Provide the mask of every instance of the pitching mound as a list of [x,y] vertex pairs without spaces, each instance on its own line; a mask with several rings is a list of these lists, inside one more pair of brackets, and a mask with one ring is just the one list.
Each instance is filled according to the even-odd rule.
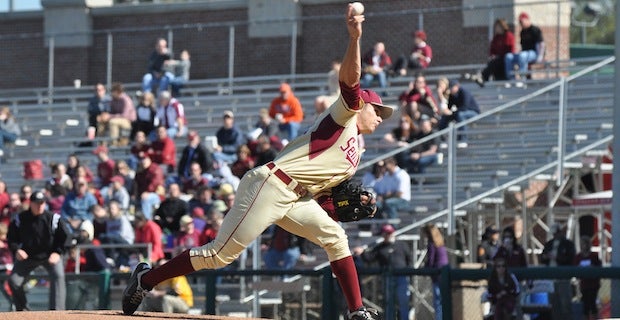
[[[226,320],[243,319],[238,318],[218,316],[200,315],[176,314],[145,312],[137,312],[131,316],[126,316],[120,311],[114,310],[92,311],[76,311],[70,310],[68,311],[39,311],[17,312],[0,312],[0,319],[7,320],[39,320],[43,319],[48,320],[109,320],[135,320],[141,318],[152,320],[186,319],[191,320]],[[257,318],[242,318],[248,319],[261,320]]]

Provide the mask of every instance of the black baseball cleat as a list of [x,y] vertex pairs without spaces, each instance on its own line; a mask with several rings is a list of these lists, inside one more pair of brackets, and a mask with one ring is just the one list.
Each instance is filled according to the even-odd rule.
[[122,305],[123,313],[126,315],[130,315],[134,313],[138,308],[146,295],[150,290],[142,287],[141,280],[142,276],[152,268],[146,263],[143,262],[138,264],[132,273],[128,282],[127,286],[123,292]]
[[351,320],[380,320],[379,314],[377,310],[372,308],[367,308],[363,306],[358,309],[354,311],[349,311],[347,314],[346,319]]

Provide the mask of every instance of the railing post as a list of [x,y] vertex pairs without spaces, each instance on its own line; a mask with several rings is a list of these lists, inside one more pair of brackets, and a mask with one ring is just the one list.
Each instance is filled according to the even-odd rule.
[[450,235],[454,234],[455,230],[455,216],[454,212],[455,196],[456,151],[457,137],[455,126],[453,122],[450,122],[449,125],[448,152],[447,193],[448,224],[448,234]]
[[424,30],[424,15],[422,11],[419,11],[418,14],[418,30]]
[[451,278],[451,270],[448,264],[440,269],[440,291],[442,310],[442,320],[452,320],[452,301]]
[[336,314],[333,301],[334,299],[333,293],[334,291],[334,285],[332,277],[332,272],[330,267],[326,267],[322,269],[322,294],[323,300],[321,314],[321,319],[334,319],[338,318],[333,316]]
[[290,67],[290,72],[292,78],[296,73],[296,61],[297,45],[297,41],[298,25],[296,19],[292,24],[291,36],[291,40]]
[[385,312],[384,319],[396,319],[395,306],[395,299],[396,294],[397,296],[394,276],[389,268],[384,270],[382,274],[384,286],[385,308]]
[[230,24],[229,29],[229,44],[228,67],[228,80],[229,94],[233,94],[234,67],[234,63],[235,41],[235,26]]
[[112,74],[113,46],[113,36],[111,32],[107,32],[107,39],[106,72],[106,86],[109,90],[111,88],[112,78]]
[[55,65],[54,67],[55,59],[55,36],[50,36],[48,43],[48,103],[50,107],[53,102],[54,88],[54,73]]
[[216,315],[216,303],[215,298],[217,293],[216,286],[216,280],[217,276],[216,275],[217,271],[213,270],[206,271],[205,280],[206,278],[205,291],[205,297],[206,295],[205,304],[205,314],[210,315]]
[[564,160],[565,156],[566,136],[566,112],[567,96],[566,91],[567,81],[565,77],[562,77],[560,81],[559,92],[559,103],[558,140],[558,162],[557,173],[556,186],[560,186],[563,182]]
[[101,310],[105,310],[109,309],[110,305],[110,282],[111,274],[109,269],[105,269],[99,273],[99,303],[98,308]]
[[[168,28],[167,33],[167,40],[169,51],[170,52],[173,54],[174,54],[174,33],[172,29],[170,28]],[[178,60],[178,55],[177,58]]]

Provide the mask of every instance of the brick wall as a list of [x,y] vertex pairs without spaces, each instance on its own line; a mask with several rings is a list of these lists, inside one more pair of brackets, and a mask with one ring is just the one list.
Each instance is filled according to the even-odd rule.
[[[146,31],[138,29],[146,27],[247,20],[247,9],[231,8],[232,9],[176,11],[164,13],[98,14],[93,17],[93,45],[88,48],[56,49],[55,84],[62,86],[71,85],[74,79],[82,79],[83,86],[106,80],[107,30],[132,30],[113,33],[113,81],[139,82],[146,69],[146,59],[152,50],[156,37],[168,37],[167,31]],[[297,45],[297,73],[324,72],[328,70],[331,59],[343,56],[348,40],[342,17],[342,3],[322,3],[303,5],[303,17],[332,16],[322,20],[310,19],[303,22]],[[362,50],[367,50],[377,41],[385,41],[388,52],[395,61],[399,55],[408,53],[412,45],[411,33],[416,30],[419,22],[417,14],[399,14],[399,10],[406,10],[441,6],[450,7],[461,5],[461,0],[386,1],[376,0],[366,4],[367,19],[363,35]],[[424,15],[424,28],[434,52],[433,66],[485,62],[488,48],[487,27],[463,28],[463,19],[461,11],[448,12]],[[210,28],[176,29],[173,34],[174,53],[187,48],[192,56],[191,76],[196,79],[226,77],[228,73],[228,26]],[[237,25],[235,35],[235,76],[245,76],[267,74],[285,74],[290,72],[290,37],[268,38],[248,38],[247,25]],[[0,44],[4,49],[0,54],[0,67],[13,76],[0,78],[0,88],[36,86],[47,86],[47,51],[40,37],[23,39],[0,39]],[[0,35],[22,33],[43,33],[43,16],[36,18],[12,19],[8,21],[0,20]],[[555,58],[555,27],[543,27],[547,44],[547,58]],[[568,27],[562,29],[561,57],[568,57]]]

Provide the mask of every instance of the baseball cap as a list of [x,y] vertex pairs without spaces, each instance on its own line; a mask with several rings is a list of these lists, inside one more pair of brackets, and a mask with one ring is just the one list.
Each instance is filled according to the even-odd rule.
[[494,234],[499,233],[499,230],[495,229],[493,226],[489,226],[485,228],[485,232],[483,232],[487,235],[490,235]]
[[527,19],[529,20],[530,19],[529,15],[525,12],[521,12],[518,18],[520,19],[518,20]]
[[203,208],[201,207],[196,207],[192,209],[192,216],[195,217],[204,217],[205,213]]
[[384,105],[379,95],[374,91],[369,89],[365,89],[360,91],[360,97],[365,103],[369,103],[380,108],[380,115],[382,119],[388,119],[393,113],[396,107]]
[[99,145],[94,151],[93,149],[93,154],[98,155],[96,154],[104,153],[108,153],[108,148],[104,145]]
[[212,207],[220,212],[224,212],[229,209],[228,208],[223,200],[218,200],[220,199],[213,201]]
[[231,184],[227,183],[222,183],[224,184],[221,184],[218,190],[218,194],[223,197],[231,194],[234,193],[234,188]]
[[83,220],[80,226],[80,230],[83,231],[85,231],[88,235],[89,240],[92,241],[94,237],[94,227],[93,223],[89,220]]
[[118,182],[122,184],[124,184],[124,182],[125,182],[123,177],[119,175],[116,175],[111,178],[110,177],[110,182],[115,183],[113,182]]
[[235,118],[234,117],[234,115],[232,111],[228,110],[227,110],[223,112],[223,117]]
[[459,81],[455,79],[451,79],[448,84],[449,88],[453,87],[454,86],[459,84]]
[[35,202],[42,203],[47,201],[47,199],[44,193],[40,191],[35,191],[37,192],[32,193],[30,197],[30,200],[31,202]]
[[395,230],[395,229],[392,225],[388,224],[384,225],[383,225],[381,229],[381,234],[392,234]]
[[417,30],[419,31],[414,32],[414,37],[420,38],[422,41],[426,41],[427,40],[427,36],[425,32],[421,30]]
[[197,132],[198,131],[192,130],[190,132],[189,130],[187,137],[188,135],[188,140],[193,140],[194,138],[199,137],[199,136]]
[[550,231],[553,235],[554,234],[560,231],[561,231],[561,227],[560,224],[556,223],[555,223],[551,226]]
[[191,223],[193,222],[193,218],[191,216],[187,215],[183,215],[180,219],[180,226],[186,226]]
[[160,99],[171,99],[171,95],[170,91],[164,90],[162,92],[161,90],[158,96]]

